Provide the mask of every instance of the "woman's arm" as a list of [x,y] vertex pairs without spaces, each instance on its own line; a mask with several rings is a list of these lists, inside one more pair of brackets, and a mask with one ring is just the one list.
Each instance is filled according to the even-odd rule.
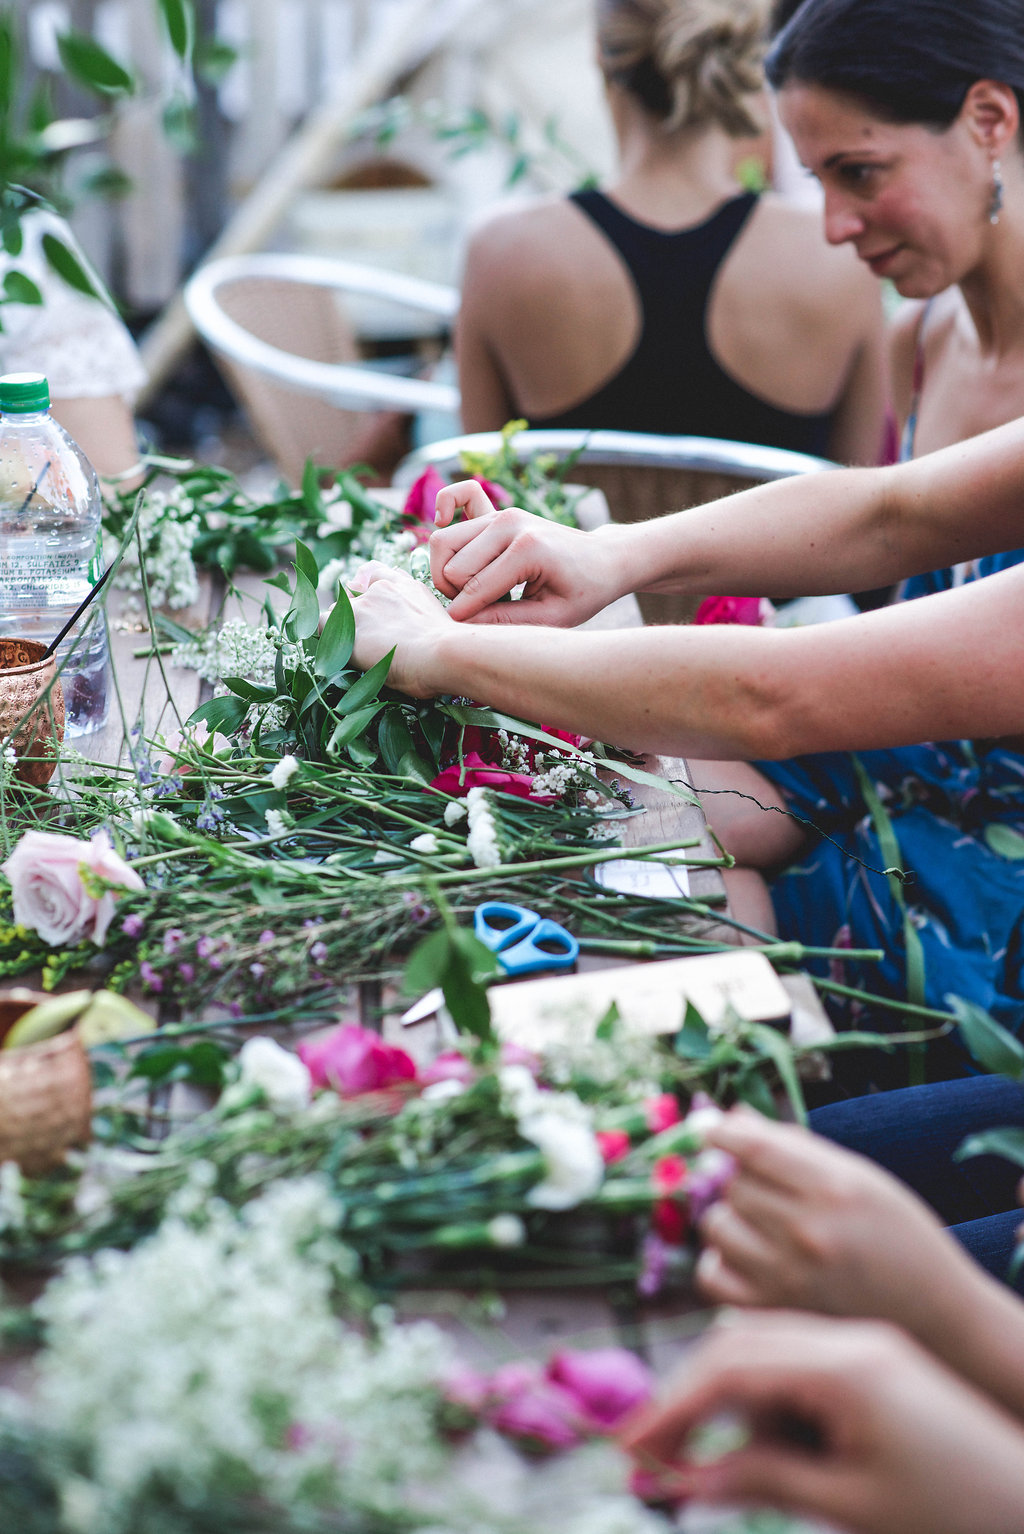
[[[707,1336],[664,1398],[627,1426],[624,1437],[640,1468],[672,1495],[704,1502],[752,1505],[821,1518],[859,1534],[1018,1534],[1024,1505],[1024,1436],[1017,1425],[895,1330],[875,1323],[830,1321],[789,1313],[733,1319]],[[723,1413],[738,1417],[749,1430],[749,1442],[716,1460],[702,1463],[691,1442],[694,1432]]]
[[368,592],[357,600],[356,665],[367,668],[396,645],[390,683],[415,697],[447,693],[477,698],[510,713],[551,723],[624,746],[715,759],[783,758],[814,751],[863,749],[945,738],[1024,733],[1024,692],[1018,683],[1024,644],[1024,566],[952,591],[834,623],[781,631],[722,626],[586,632],[454,623],[423,586],[380,566],[367,568]]
[[[478,487],[453,486],[440,493],[430,554],[437,589],[455,599],[451,615],[480,622],[573,624],[630,590],[789,596],[872,589],[916,573],[1014,547],[1024,541],[1024,420],[1020,420],[910,463],[887,468],[845,470],[786,479],[650,522],[566,537],[565,530],[516,510],[494,512]],[[529,583],[525,600],[510,610],[494,604],[522,580]],[[449,525],[460,507],[469,520]],[[567,585],[579,595],[567,601],[560,587]]]

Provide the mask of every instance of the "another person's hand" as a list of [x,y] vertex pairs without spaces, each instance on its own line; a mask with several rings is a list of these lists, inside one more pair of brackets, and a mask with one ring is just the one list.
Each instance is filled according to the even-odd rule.
[[[618,535],[624,530],[608,528],[596,533],[580,532],[516,508],[495,510],[480,485],[472,481],[449,486],[438,493],[435,530],[430,539],[431,573],[437,589],[453,600],[449,615],[456,620],[495,624],[529,624],[568,627],[586,620],[630,588],[622,583],[623,572]],[[513,604],[500,600],[521,583],[526,585],[521,599]],[[468,519],[451,525],[459,509]]]
[[[786,1313],[737,1317],[712,1330],[664,1398],[629,1423],[622,1437],[641,1470],[661,1483],[667,1496],[706,1502],[769,1507],[799,1515],[824,1518],[858,1534],[1020,1534],[1024,1504],[1024,1432],[994,1406],[931,1359],[899,1331],[876,1323],[842,1322]],[[691,1443],[695,1430],[725,1413],[738,1417],[749,1433],[748,1443],[710,1463],[699,1463],[700,1453]]]
[[875,1164],[796,1125],[776,1123],[743,1108],[727,1114],[707,1133],[707,1143],[730,1153],[737,1170],[722,1199],[708,1210],[700,1225],[705,1244],[696,1273],[703,1292],[719,1303],[800,1308],[839,1315],[872,1317],[895,1322],[940,1353],[952,1319],[970,1294],[988,1282],[917,1195]]
[[443,606],[421,583],[404,573],[378,562],[363,565],[348,585],[352,592],[356,629],[353,663],[361,670],[367,670],[395,647],[395,653],[388,676],[388,685],[413,697],[431,697],[445,688],[432,682],[429,666],[435,643],[452,623]]

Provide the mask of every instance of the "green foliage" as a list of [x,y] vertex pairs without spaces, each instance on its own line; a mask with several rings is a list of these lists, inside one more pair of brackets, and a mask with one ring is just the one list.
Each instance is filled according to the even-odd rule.
[[987,1071],[1019,1082],[1024,1076],[1024,1045],[978,1005],[955,996],[945,998],[956,1016],[962,1039],[975,1061]]
[[136,80],[128,69],[120,63],[92,38],[85,34],[70,31],[58,36],[57,43],[60,59],[68,75],[75,83],[96,94],[113,97],[131,95],[136,91]]

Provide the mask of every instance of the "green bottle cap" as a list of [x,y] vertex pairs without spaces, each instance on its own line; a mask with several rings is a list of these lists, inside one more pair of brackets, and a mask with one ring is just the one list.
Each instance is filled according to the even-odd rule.
[[7,414],[24,413],[33,413],[49,410],[50,397],[47,378],[39,373],[22,372],[0,376],[0,412]]

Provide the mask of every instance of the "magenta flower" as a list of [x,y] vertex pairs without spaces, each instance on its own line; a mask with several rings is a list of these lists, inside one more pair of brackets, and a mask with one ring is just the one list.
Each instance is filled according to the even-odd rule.
[[343,1024],[324,1037],[300,1041],[297,1053],[310,1072],[315,1089],[331,1088],[344,1096],[354,1096],[416,1079],[415,1063],[405,1051],[387,1044],[376,1034],[355,1024]]
[[488,498],[496,509],[501,509],[511,504],[511,499],[509,495],[503,488],[479,475],[474,475],[474,479],[481,487]]
[[468,752],[460,763],[456,762],[446,768],[431,782],[430,787],[452,796],[466,796],[473,787],[484,787],[543,803],[554,803],[556,795],[533,795],[533,776],[525,773],[510,772],[500,767],[487,764],[477,752]]
[[583,1441],[588,1427],[577,1398],[559,1385],[542,1377],[525,1365],[499,1370],[492,1382],[492,1391],[496,1391],[499,1379],[518,1367],[524,1375],[517,1386],[495,1402],[488,1412],[488,1420],[496,1430],[516,1439],[525,1447],[547,1452],[571,1448]]
[[563,1349],[553,1355],[547,1368],[547,1379],[573,1395],[582,1413],[601,1430],[613,1431],[630,1412],[650,1401],[653,1393],[653,1376],[648,1367],[632,1352],[623,1348],[612,1347],[592,1350]]
[[621,1160],[628,1155],[631,1148],[630,1138],[625,1130],[617,1130],[597,1131],[595,1136],[605,1165],[612,1165]]
[[441,1053],[424,1069],[419,1078],[423,1085],[427,1086],[444,1081],[454,1081],[468,1087],[475,1082],[477,1075],[476,1069],[467,1058],[456,1050],[449,1050]]
[[445,482],[435,467],[429,466],[410,488],[403,510],[403,515],[421,526],[416,529],[417,536],[429,536],[429,531],[435,522],[437,494],[444,488]]
[[696,625],[727,624],[753,626],[763,626],[769,622],[774,613],[771,603],[765,598],[721,596],[709,596],[701,602],[692,621]]
[[643,1106],[647,1127],[652,1134],[657,1134],[678,1124],[682,1118],[677,1099],[670,1093],[664,1093],[646,1100]]

